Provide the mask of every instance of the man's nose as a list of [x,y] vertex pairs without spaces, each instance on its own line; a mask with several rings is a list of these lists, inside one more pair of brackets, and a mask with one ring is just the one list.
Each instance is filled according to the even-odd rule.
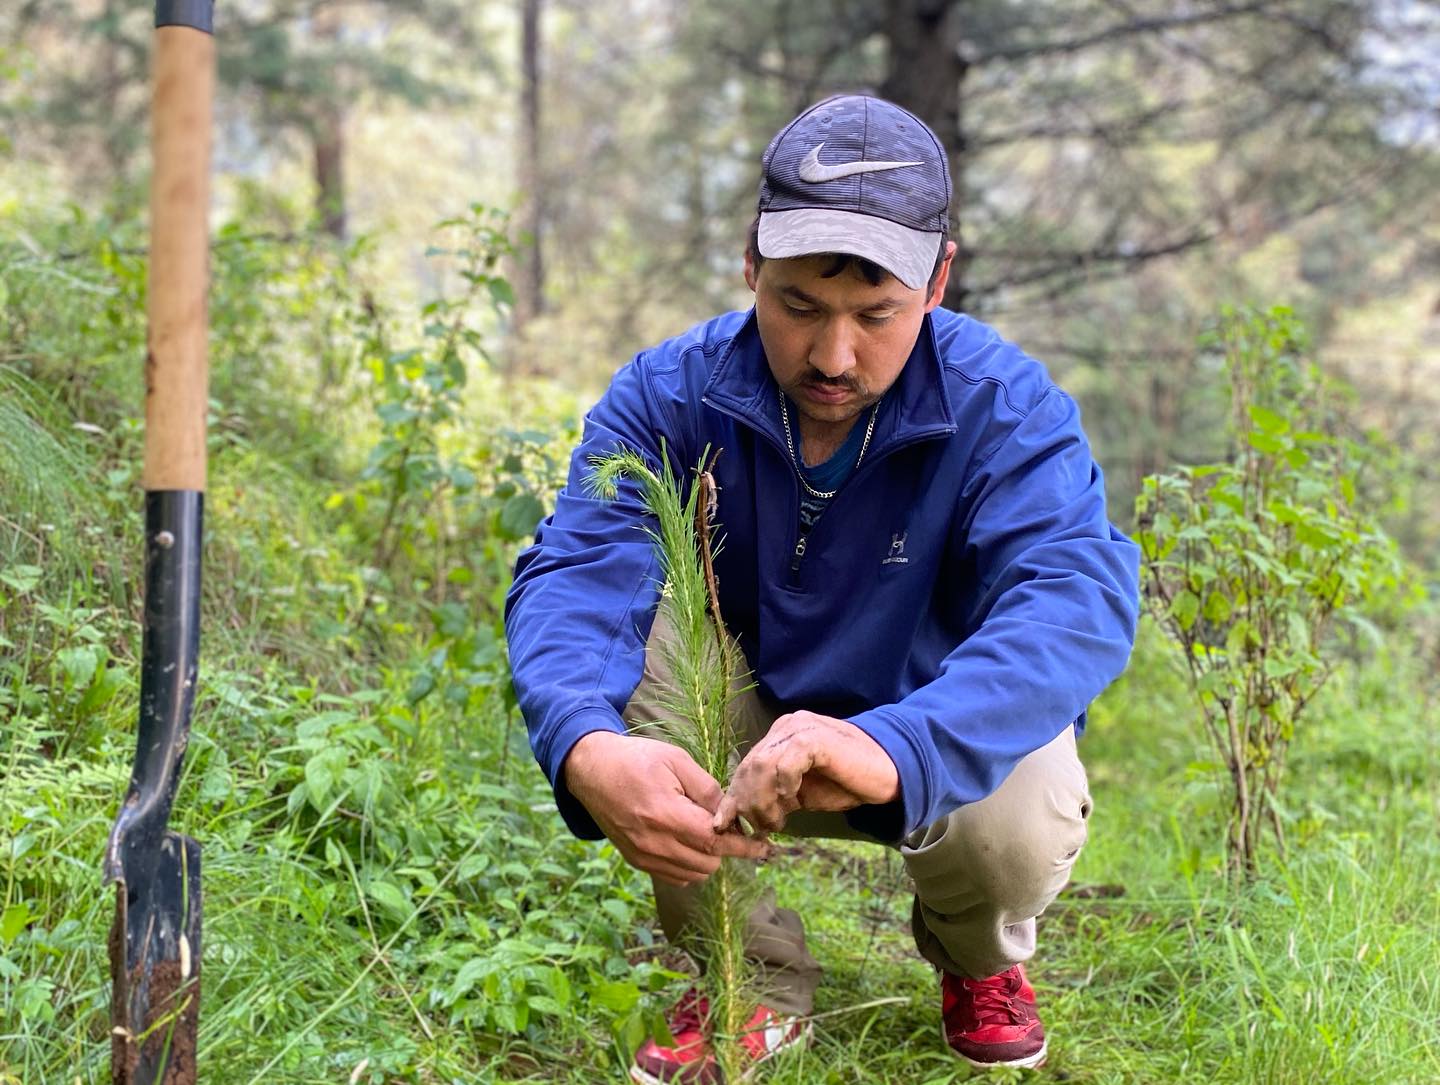
[[813,343],[808,360],[814,368],[829,378],[838,378],[855,367],[854,346],[844,320],[830,320],[820,329]]

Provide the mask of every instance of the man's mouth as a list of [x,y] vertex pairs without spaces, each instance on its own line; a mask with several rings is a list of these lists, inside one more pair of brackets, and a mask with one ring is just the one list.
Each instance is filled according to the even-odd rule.
[[839,402],[856,394],[856,389],[846,382],[822,382],[810,381],[803,384],[800,389],[811,398],[823,402]]

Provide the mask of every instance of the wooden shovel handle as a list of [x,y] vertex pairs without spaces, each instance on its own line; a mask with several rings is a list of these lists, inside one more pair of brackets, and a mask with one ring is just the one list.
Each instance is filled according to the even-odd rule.
[[204,490],[206,482],[206,438],[210,172],[212,116],[215,75],[215,44],[212,35],[189,26],[160,26],[155,33],[152,133],[151,236],[147,304],[146,416],[143,480],[145,490]]

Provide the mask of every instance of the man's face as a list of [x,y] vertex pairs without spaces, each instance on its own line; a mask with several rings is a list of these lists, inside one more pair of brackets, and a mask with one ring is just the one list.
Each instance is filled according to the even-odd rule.
[[879,399],[899,376],[915,344],[924,315],[937,306],[943,295],[954,243],[948,243],[947,258],[933,292],[910,288],[888,275],[878,286],[869,284],[853,263],[833,278],[823,277],[835,261],[831,255],[764,260],[757,271],[748,252],[745,261],[745,280],[755,294],[758,328],[772,374],[805,420],[829,425],[849,421]]

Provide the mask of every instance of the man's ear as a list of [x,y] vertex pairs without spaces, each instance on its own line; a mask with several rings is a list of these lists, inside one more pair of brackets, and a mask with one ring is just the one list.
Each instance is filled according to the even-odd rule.
[[938,306],[943,300],[948,282],[948,277],[957,248],[956,242],[946,241],[946,254],[939,271],[935,278],[934,285],[926,302],[924,311],[928,313]]
[[744,280],[753,293],[756,289],[758,277],[754,262],[752,251],[747,244],[744,254]]

